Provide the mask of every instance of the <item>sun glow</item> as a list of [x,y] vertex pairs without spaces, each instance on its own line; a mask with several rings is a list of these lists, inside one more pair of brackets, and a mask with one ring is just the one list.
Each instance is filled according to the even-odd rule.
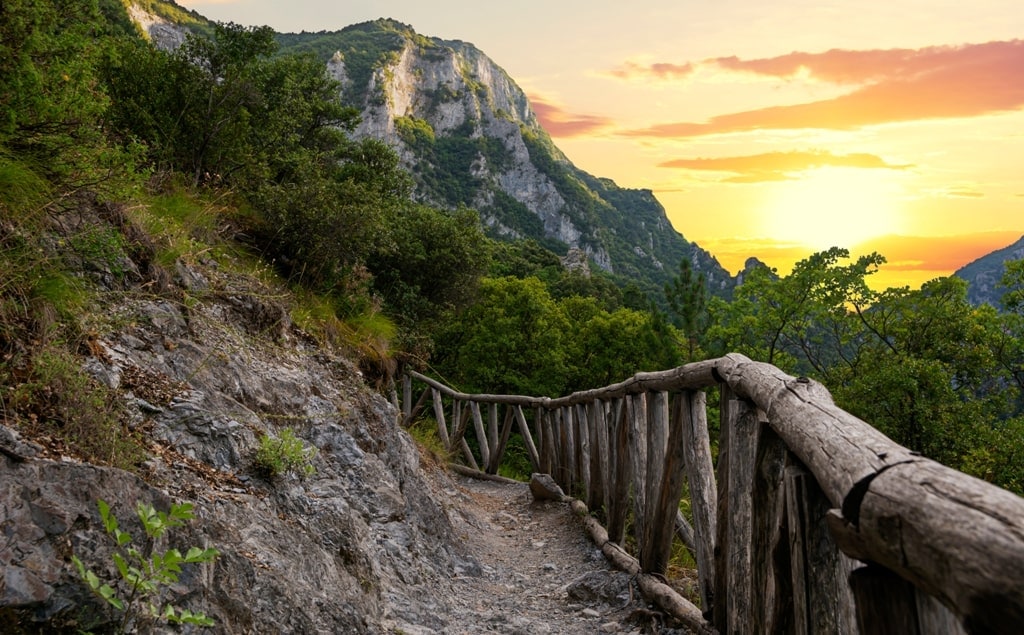
[[805,245],[816,250],[836,246],[849,248],[872,237],[899,233],[904,230],[899,200],[899,188],[893,175],[876,170],[824,167],[804,172],[798,178],[773,184],[763,209],[761,231],[764,235],[776,236],[780,239]]

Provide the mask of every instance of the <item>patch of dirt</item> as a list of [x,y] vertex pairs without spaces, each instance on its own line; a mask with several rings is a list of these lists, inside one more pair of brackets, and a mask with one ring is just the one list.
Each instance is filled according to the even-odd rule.
[[617,633],[633,634],[682,632],[669,629],[664,615],[647,606],[629,575],[615,570],[587,536],[579,519],[571,511],[567,503],[534,500],[526,483],[508,484],[453,475],[456,490],[446,492],[454,505],[452,515],[457,534],[480,565],[478,571],[463,571],[453,581],[455,615],[449,621],[451,635],[486,634],[523,635]]

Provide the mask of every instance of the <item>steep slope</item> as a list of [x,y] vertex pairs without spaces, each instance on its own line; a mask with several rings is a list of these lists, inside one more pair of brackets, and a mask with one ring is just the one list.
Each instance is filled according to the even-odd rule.
[[1014,260],[1024,258],[1024,235],[1019,240],[1008,246],[981,257],[957,270],[954,275],[968,282],[968,299],[975,307],[986,303],[998,308],[1001,307],[1001,302],[1003,290],[998,286],[1004,271],[1004,263],[1009,260]]
[[501,68],[470,43],[423,37],[408,26],[391,20],[376,20],[334,32],[283,34],[278,37],[284,51],[311,51],[326,61],[330,73],[342,83],[346,100],[363,111],[359,134],[383,139],[396,149],[416,179],[419,198],[444,207],[468,206],[479,210],[492,235],[510,238],[535,238],[561,255],[571,248],[582,250],[597,267],[656,292],[678,269],[678,263],[685,257],[708,278],[711,288],[722,292],[733,284],[730,276],[709,253],[686,241],[670,224],[660,203],[649,190],[624,189],[607,179],[598,179],[578,169],[561,153],[539,123],[525,94]]

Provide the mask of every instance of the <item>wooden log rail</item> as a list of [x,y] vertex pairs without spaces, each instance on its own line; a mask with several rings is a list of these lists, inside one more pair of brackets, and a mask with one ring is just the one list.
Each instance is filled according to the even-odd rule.
[[[403,413],[406,424],[419,415],[430,398],[441,441],[470,466],[494,475],[497,471],[515,425],[535,471],[551,474],[564,490],[579,498],[574,508],[593,511],[585,526],[608,557],[641,574],[653,598],[694,631],[730,633],[1020,633],[1024,627],[1024,498],[927,459],[893,442],[869,425],[835,406],[826,388],[811,380],[789,376],[775,367],[733,354],[660,372],[640,373],[621,383],[558,398],[463,394],[412,370],[404,374]],[[684,539],[697,564],[699,607],[655,581],[665,573],[674,539]],[[705,390],[719,387],[718,461],[713,462]],[[689,494],[691,519],[678,512],[684,490]],[[427,385],[417,403],[412,403],[412,381]],[[478,449],[475,455],[465,437],[472,425]]]

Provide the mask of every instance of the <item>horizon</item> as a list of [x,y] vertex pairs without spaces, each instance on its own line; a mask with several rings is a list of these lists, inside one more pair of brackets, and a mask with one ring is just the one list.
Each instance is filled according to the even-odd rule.
[[848,248],[852,256],[877,251],[889,261],[871,279],[873,287],[920,286],[924,281],[947,275],[989,253],[1008,246],[1024,236],[1024,189],[1015,168],[1024,158],[1024,46],[1024,15],[1011,0],[982,0],[969,6],[949,0],[872,2],[790,0],[770,6],[747,0],[689,9],[661,0],[629,6],[568,0],[556,5],[528,0],[511,10],[452,0],[426,5],[409,1],[330,3],[323,0],[294,0],[285,6],[271,0],[178,0],[211,20],[270,26],[280,32],[332,30],[387,16],[404,23],[424,36],[469,41],[501,67],[525,90],[543,127],[576,166],[624,187],[653,190],[677,232],[713,255],[733,274],[752,256],[785,273],[798,259],[834,246]]

